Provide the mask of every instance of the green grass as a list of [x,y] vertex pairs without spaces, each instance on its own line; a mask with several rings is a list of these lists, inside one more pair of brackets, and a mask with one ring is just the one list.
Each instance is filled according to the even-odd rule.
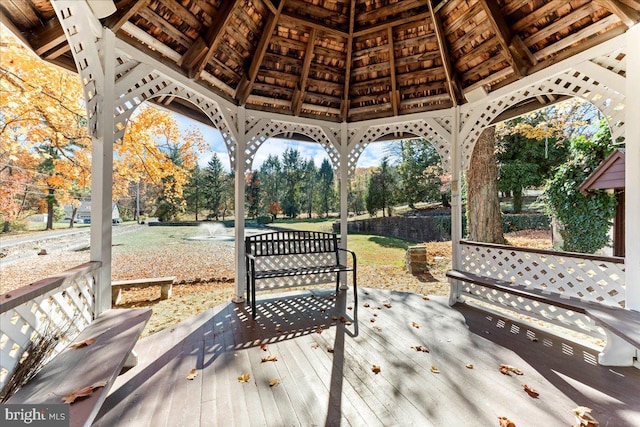
[[340,219],[336,218],[318,218],[304,219],[296,218],[294,219],[278,219],[273,223],[269,224],[269,226],[280,228],[285,228],[295,230],[304,230],[322,232],[332,232],[332,224]]
[[413,243],[402,239],[375,235],[359,234],[348,234],[348,248],[358,254],[358,263],[364,265],[388,265],[402,267],[404,264],[405,254],[408,247],[413,245]]
[[121,234],[113,236],[113,245],[123,246],[128,250],[139,250],[144,249],[146,250],[155,246],[162,246],[181,243],[188,243],[184,239],[187,237],[192,237],[206,234],[203,230],[198,227],[192,226],[147,226],[135,231]]

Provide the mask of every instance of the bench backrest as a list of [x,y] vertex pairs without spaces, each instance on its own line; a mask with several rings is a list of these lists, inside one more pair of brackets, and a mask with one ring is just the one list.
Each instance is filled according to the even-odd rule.
[[333,233],[306,231],[279,231],[255,235],[246,237],[245,242],[245,247],[246,253],[256,257],[304,254],[328,253],[330,252],[337,253],[339,247],[338,242],[337,235]]

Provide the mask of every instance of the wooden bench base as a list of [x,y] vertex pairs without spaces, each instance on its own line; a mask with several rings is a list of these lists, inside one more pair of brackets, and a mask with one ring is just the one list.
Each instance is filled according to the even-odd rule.
[[80,348],[68,347],[49,362],[35,377],[12,396],[7,403],[18,404],[46,404],[63,403],[62,397],[75,391],[102,381],[107,382],[104,387],[96,388],[90,396],[79,398],[70,407],[70,426],[88,426],[93,421],[106,397],[111,386],[127,361],[138,338],[151,315],[151,309],[111,309],[102,314],[80,333],[74,342],[79,342],[92,338],[96,340],[91,344]]
[[555,306],[588,316],[604,329],[606,334],[606,345],[603,351],[599,356],[599,364],[606,366],[632,366],[640,345],[640,312],[621,308],[608,306],[572,297],[567,297],[557,294],[523,286],[492,278],[461,271],[450,271],[445,274],[448,278],[500,291],[531,300]]
[[161,300],[170,299],[172,292],[172,286],[176,280],[175,276],[170,277],[148,278],[118,281],[113,281],[111,286],[112,292],[112,305],[115,306],[121,303],[122,295],[122,290],[134,288],[140,288],[154,286],[161,286]]

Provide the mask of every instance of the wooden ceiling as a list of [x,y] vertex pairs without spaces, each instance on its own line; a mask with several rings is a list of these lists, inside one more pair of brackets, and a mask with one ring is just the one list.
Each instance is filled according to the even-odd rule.
[[[237,104],[249,108],[335,121],[357,121],[446,108],[466,102],[464,94],[479,87],[491,91],[622,33],[639,21],[640,0],[242,0],[115,0],[117,12],[102,21],[121,39],[174,66],[187,76]],[[0,7],[4,22],[21,35],[42,58],[75,70],[61,27],[48,0],[1,0]],[[170,108],[197,116],[187,104],[168,98],[163,101]]]

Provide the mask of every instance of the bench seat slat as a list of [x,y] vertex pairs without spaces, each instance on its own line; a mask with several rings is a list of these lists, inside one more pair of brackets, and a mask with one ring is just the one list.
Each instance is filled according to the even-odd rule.
[[312,274],[333,273],[347,271],[353,271],[352,267],[340,265],[328,265],[324,266],[317,266],[301,267],[281,269],[256,271],[255,276],[256,279],[284,277]]
[[85,347],[75,349],[68,347],[49,362],[37,375],[10,398],[7,403],[22,404],[40,404],[63,403],[62,398],[76,390],[89,386],[103,380],[107,381],[105,387],[95,389],[90,396],[81,398],[70,406],[70,426],[90,426],[98,412],[117,376],[120,372],[151,315],[151,309],[110,309],[103,313],[78,335],[74,342],[79,342],[91,338],[95,339],[94,343]]

